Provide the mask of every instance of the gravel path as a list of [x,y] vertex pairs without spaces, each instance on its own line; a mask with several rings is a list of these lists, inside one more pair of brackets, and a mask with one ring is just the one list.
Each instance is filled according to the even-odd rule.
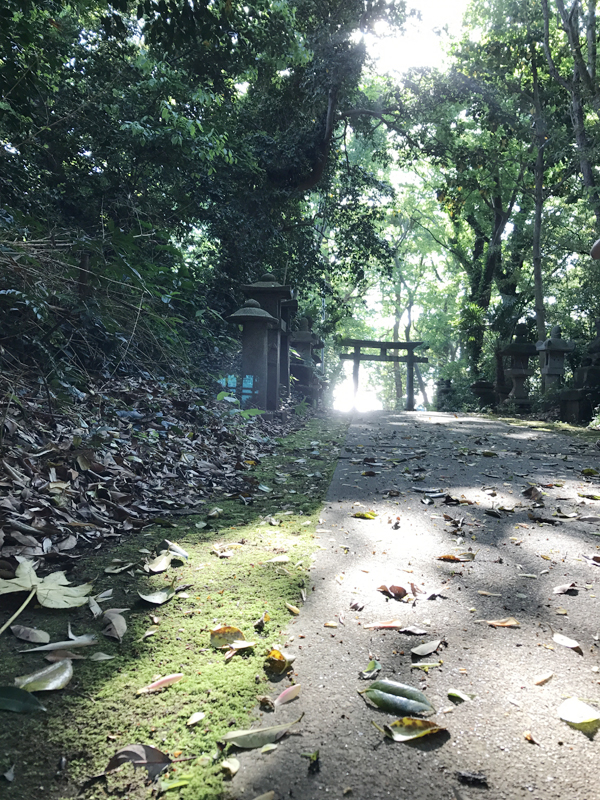
[[[595,740],[559,719],[558,708],[571,695],[600,706],[600,569],[581,556],[600,554],[600,502],[580,496],[600,494],[599,478],[582,474],[582,469],[599,468],[600,450],[588,440],[476,417],[434,413],[378,413],[354,417],[328,496],[319,533],[321,547],[310,573],[306,602],[288,630],[286,649],[295,655],[296,681],[303,686],[299,699],[261,718],[262,726],[283,723],[306,715],[273,752],[247,751],[238,756],[242,766],[231,785],[231,796],[248,800],[272,790],[275,798],[338,798],[431,800],[480,798],[515,800],[598,800],[597,771],[600,733]],[[358,677],[373,656],[382,664],[381,676],[422,688],[438,711],[431,718],[448,730],[407,744],[389,741],[371,723],[390,723],[394,717],[368,705],[356,691],[369,685]],[[367,628],[369,623],[392,620],[427,631],[422,636]],[[387,598],[377,587],[399,585],[412,594],[411,583],[425,592],[409,602]],[[441,638],[439,651],[422,659],[411,655],[411,648]],[[582,654],[552,641],[555,633],[578,641]],[[443,562],[438,556],[475,553],[472,562]],[[486,621],[515,617],[519,628],[491,627]],[[475,697],[455,706],[447,695],[452,688]],[[470,785],[459,772],[484,775],[487,785]],[[310,761],[300,755],[319,750],[319,769],[309,769]],[[422,489],[459,499],[461,504],[446,504],[443,497],[428,498]],[[577,588],[567,594],[554,594],[552,588],[574,582]],[[598,523],[555,515],[599,516]],[[359,519],[353,513],[375,510],[376,519]],[[542,673],[554,673],[544,685],[534,683]],[[425,672],[415,665],[442,661]],[[353,599],[365,605],[361,611],[351,610]],[[555,525],[533,521],[532,516],[554,521]],[[521,492],[539,486],[529,498]],[[440,594],[423,600],[432,589]]]

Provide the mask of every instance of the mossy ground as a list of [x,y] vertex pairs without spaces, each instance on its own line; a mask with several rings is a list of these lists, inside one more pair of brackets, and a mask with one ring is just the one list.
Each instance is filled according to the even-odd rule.
[[489,417],[496,420],[520,427],[528,427],[537,430],[565,434],[593,442],[600,439],[600,430],[588,427],[582,424],[577,425],[569,423],[557,421],[556,422],[517,417],[501,416],[490,414]]
[[[97,647],[80,649],[83,656],[99,650],[116,657],[106,662],[74,661],[74,678],[63,691],[39,695],[47,708],[47,714],[23,715],[0,711],[0,775],[15,764],[13,783],[0,777],[3,795],[18,800],[79,797],[90,800],[125,797],[136,800],[157,789],[145,786],[144,771],[125,768],[110,777],[86,784],[87,779],[104,771],[110,757],[119,749],[131,743],[146,743],[183,760],[169,771],[169,778],[186,776],[187,786],[167,793],[170,799],[216,800],[224,795],[219,738],[230,729],[250,727],[257,714],[257,695],[278,693],[293,681],[293,671],[272,686],[264,668],[265,655],[272,645],[285,645],[285,630],[291,615],[285,604],[299,605],[315,545],[314,531],[345,432],[345,421],[314,418],[298,432],[280,441],[277,452],[252,468],[251,474],[273,490],[245,507],[240,501],[215,498],[198,516],[177,520],[168,527],[156,527],[125,536],[117,545],[86,554],[68,577],[77,584],[94,578],[94,594],[112,587],[114,596],[104,607],[126,608],[127,631],[122,643],[101,636],[102,621],[93,619],[88,607],[57,612],[31,606],[20,616],[19,623],[49,631],[52,641],[66,639],[68,620],[76,634],[95,631],[101,640]],[[0,685],[12,685],[14,677],[45,667],[44,653],[19,654],[27,646],[7,632],[0,639]],[[165,537],[180,544],[191,555],[187,562],[175,562],[167,572],[151,577],[139,569],[145,557],[139,550],[154,551]],[[237,626],[256,647],[225,662],[223,653],[210,647],[210,629],[221,623]],[[192,585],[163,606],[149,606],[136,592],[153,591],[173,582]],[[183,680],[160,693],[136,696],[137,690],[163,675],[184,672]],[[115,558],[136,562],[135,574],[105,574],[104,570]],[[242,543],[230,559],[220,559],[211,551],[216,542]],[[20,595],[3,597],[0,619],[5,619],[17,607]],[[203,528],[198,527],[214,504],[223,509],[219,518]],[[192,729],[185,724],[195,711],[203,711],[207,716]],[[259,634],[252,625],[266,610],[271,618]],[[151,614],[161,618],[155,635],[142,638],[152,623]],[[280,553],[289,556],[289,563],[265,563]],[[270,525],[269,515],[280,521],[278,526]]]

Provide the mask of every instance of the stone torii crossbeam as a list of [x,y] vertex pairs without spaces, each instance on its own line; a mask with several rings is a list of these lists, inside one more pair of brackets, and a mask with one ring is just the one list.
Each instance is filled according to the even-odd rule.
[[[359,369],[361,361],[402,362],[407,364],[407,396],[406,411],[414,411],[414,363],[428,363],[428,358],[415,356],[414,351],[418,346],[423,346],[425,342],[390,342],[354,339],[343,339],[340,345],[353,348],[353,353],[340,353],[340,360],[353,360],[353,382],[354,404],[357,396],[359,381]],[[407,350],[407,356],[389,355],[387,350]],[[377,355],[373,354],[361,353],[361,348],[370,349],[377,349],[381,352]]]

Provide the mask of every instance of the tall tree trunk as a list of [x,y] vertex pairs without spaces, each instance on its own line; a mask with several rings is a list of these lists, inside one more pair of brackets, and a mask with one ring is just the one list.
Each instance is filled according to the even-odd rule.
[[426,386],[423,380],[420,369],[418,364],[414,364],[415,375],[416,375],[420,390],[423,396],[423,402],[426,407],[429,405],[429,400],[428,398]]
[[535,110],[535,137],[537,150],[535,168],[535,202],[532,253],[534,280],[534,291],[537,335],[539,341],[543,341],[546,337],[545,308],[544,299],[541,250],[541,240],[542,218],[544,199],[543,185],[544,179],[544,148],[546,140],[546,133],[542,113],[536,59],[536,51],[535,42],[530,45],[533,83],[533,90]]
[[[393,369],[395,393],[395,397],[394,406],[395,410],[401,410],[402,406],[403,388],[401,368],[400,362],[393,362]],[[399,341],[399,331],[402,312],[401,305],[401,287],[397,285],[394,291],[394,302],[395,300],[393,333],[392,340],[395,342]]]

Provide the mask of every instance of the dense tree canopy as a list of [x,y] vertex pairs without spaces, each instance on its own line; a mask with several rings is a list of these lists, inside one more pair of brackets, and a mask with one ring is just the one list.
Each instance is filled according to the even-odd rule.
[[[452,43],[446,69],[416,69],[402,76],[376,75],[365,43],[378,32],[400,34],[408,12],[402,0],[260,0],[246,5],[179,0],[38,2],[7,0],[0,10],[0,266],[5,287],[0,302],[6,313],[2,340],[12,366],[51,359],[55,372],[65,352],[77,370],[124,367],[137,355],[167,365],[191,338],[201,354],[223,346],[221,318],[240,302],[239,286],[268,270],[299,288],[313,318],[325,303],[324,331],[343,330],[367,308],[364,325],[372,324],[374,290],[384,299],[377,312],[392,321],[388,334],[424,337],[431,347],[427,378],[493,375],[496,351],[524,315],[541,338],[549,324],[560,322],[567,334],[583,340],[600,308],[597,269],[586,256],[600,217],[596,169],[600,100],[594,0],[472,0],[460,39]],[[392,381],[401,394],[402,376],[396,371]]]

